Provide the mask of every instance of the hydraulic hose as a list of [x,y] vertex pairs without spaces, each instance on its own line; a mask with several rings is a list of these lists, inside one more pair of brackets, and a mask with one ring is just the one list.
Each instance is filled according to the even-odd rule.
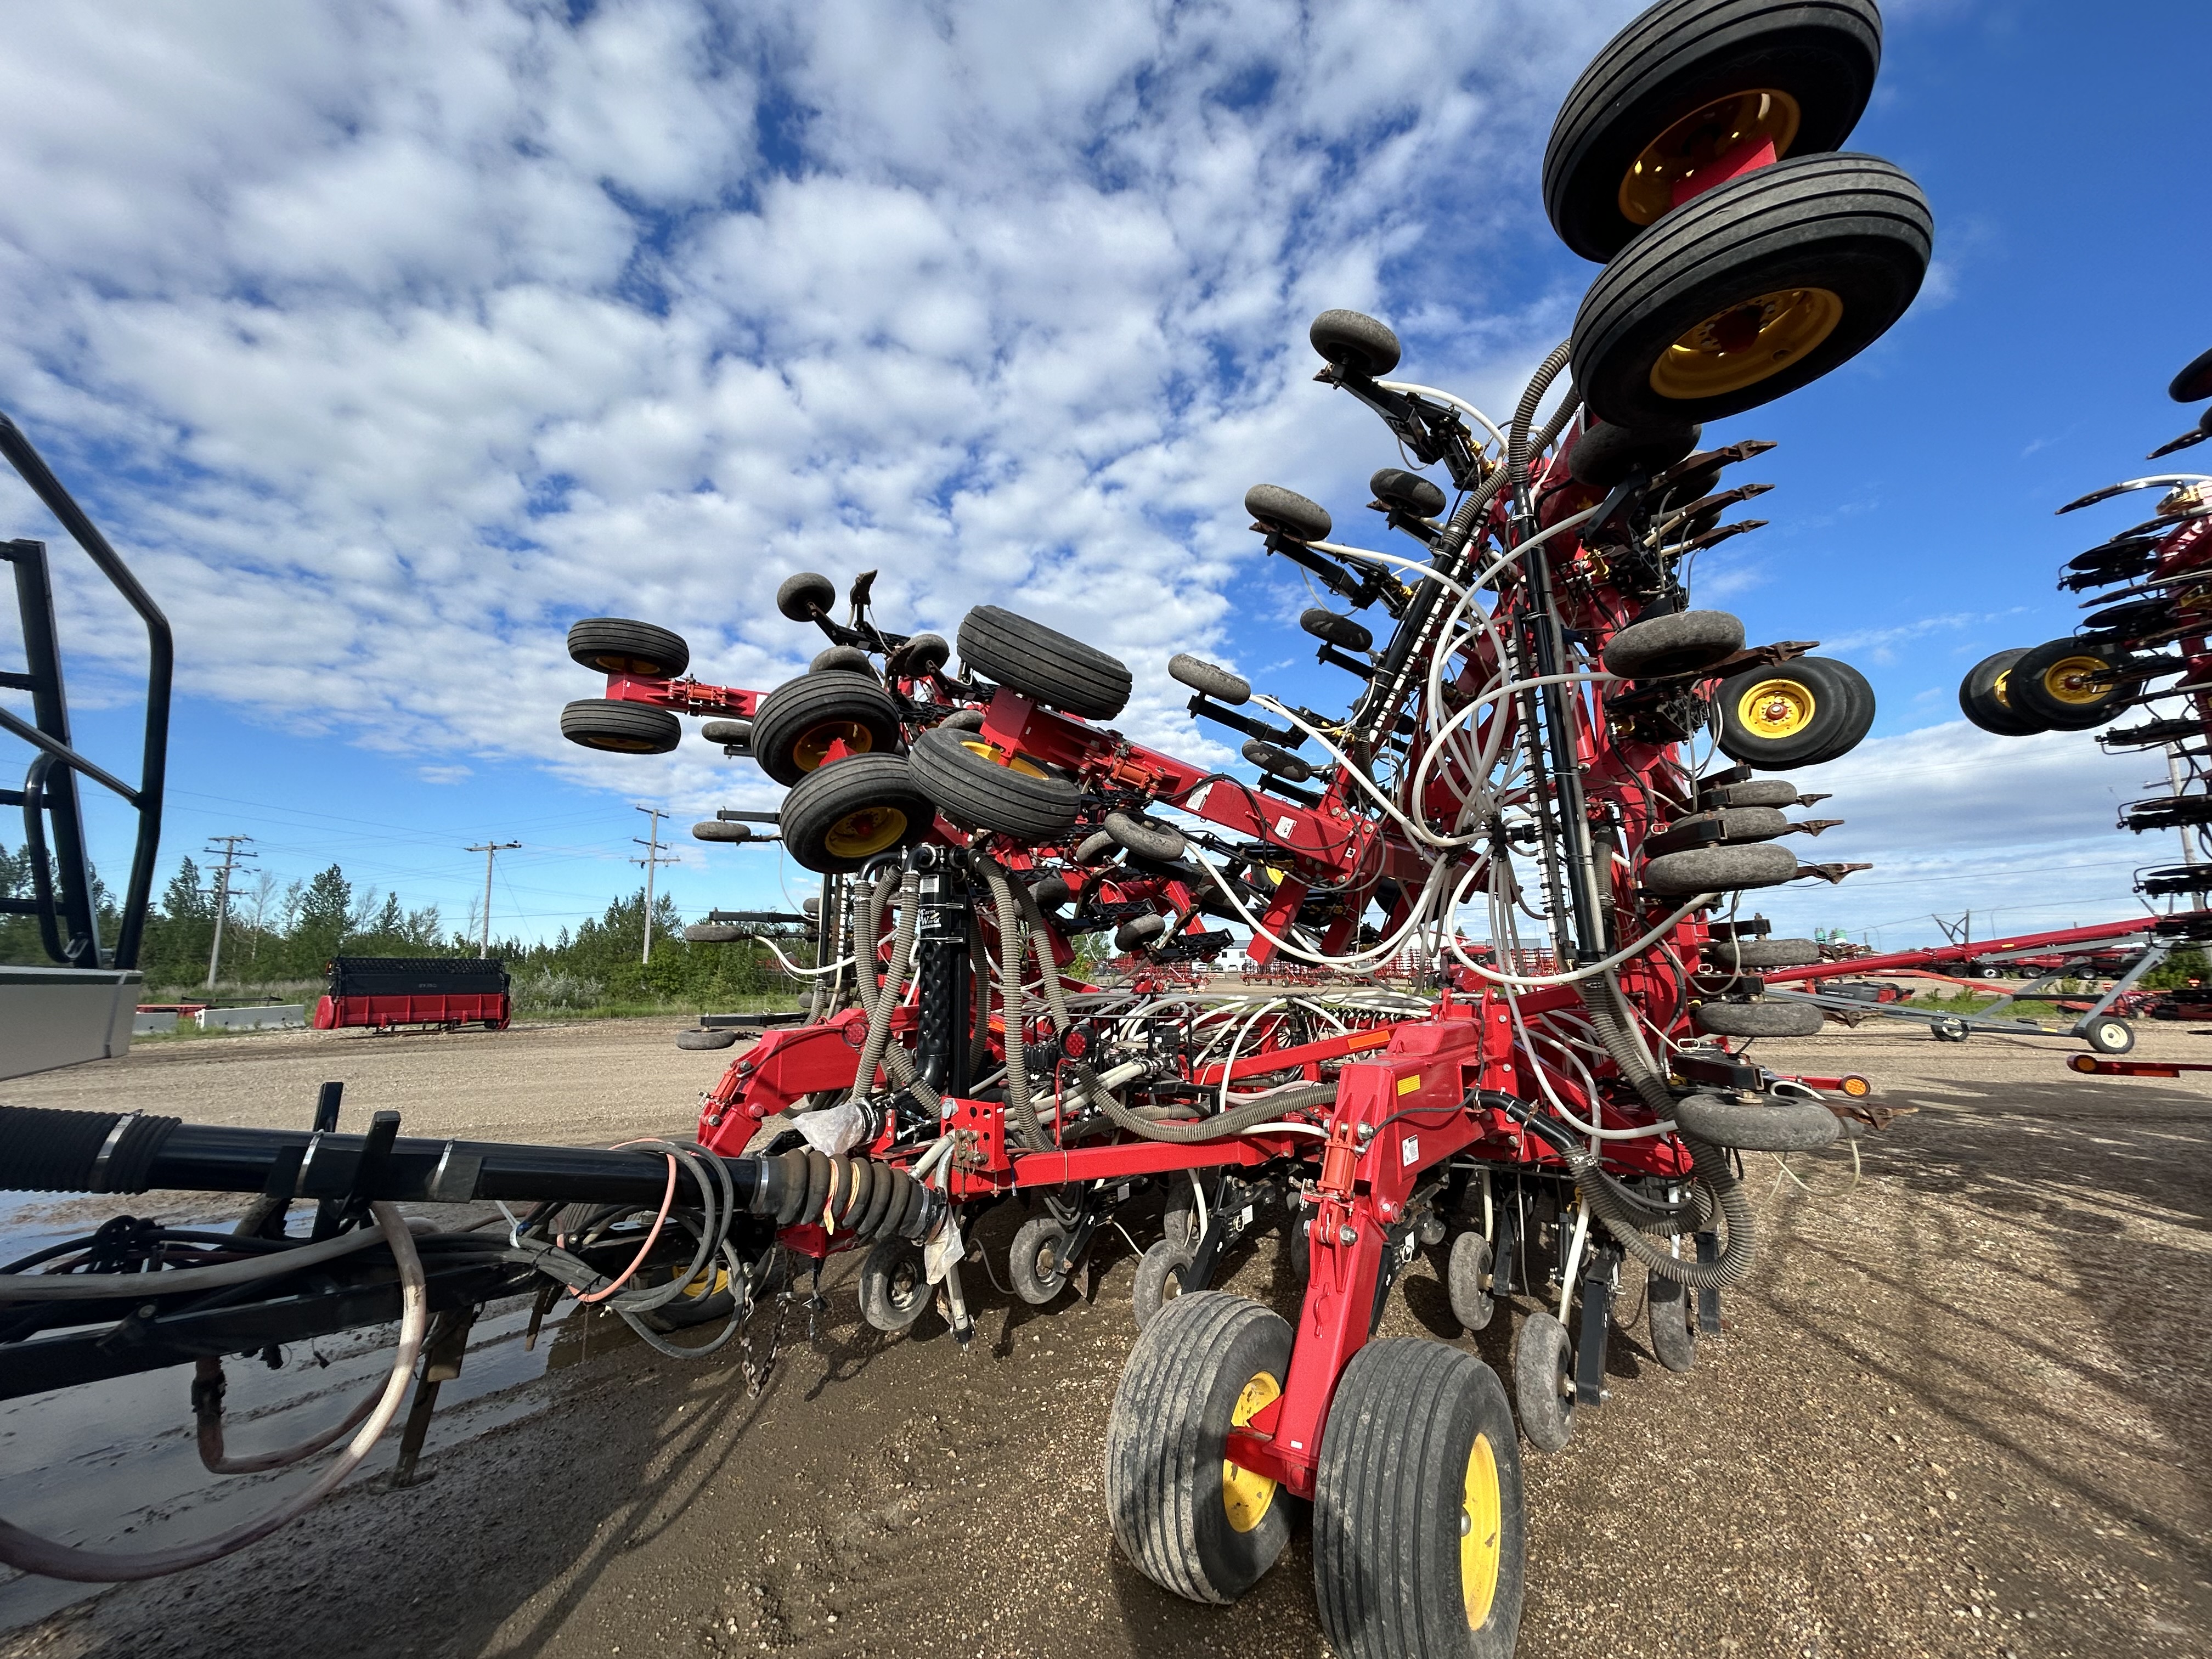
[[1088,1066],[1072,1061],[1068,1066],[1085,1097],[1124,1130],[1144,1139],[1176,1144],[1199,1144],[1243,1133],[1286,1112],[1333,1103],[1338,1091],[1336,1083],[1301,1084],[1278,1090],[1196,1122],[1162,1122],[1150,1121],[1117,1100]]
[[[882,1066],[890,1036],[890,1018],[901,996],[916,925],[920,875],[910,869],[898,877],[899,916],[894,932],[891,958],[872,1009],[850,1099],[857,1102],[873,1091],[877,1070]],[[869,937],[872,942],[879,930],[882,899],[891,879],[888,873],[870,894]]]
[[1006,1099],[1016,1139],[1026,1150],[1044,1151],[1049,1146],[1031,1097],[1023,1033],[1025,1012],[1022,991],[1024,950],[1019,912],[1006,872],[994,860],[982,855],[978,861],[994,898],[1000,933],[1002,1025],[1006,1076]]
[[1571,356],[1571,342],[1561,342],[1543,361],[1526,386],[1510,427],[1507,448],[1506,482],[1515,489],[1517,497],[1526,489],[1528,465],[1531,452],[1528,441],[1529,430],[1543,395],[1567,363]]
[[[1692,1160],[1692,1180],[1705,1189],[1727,1227],[1727,1243],[1712,1262],[1686,1261],[1662,1249],[1644,1235],[1632,1211],[1605,1182],[1584,1183],[1592,1210],[1626,1251],[1662,1278],[1698,1289],[1719,1289],[1737,1284],[1748,1276],[1756,1259],[1755,1231],[1749,1201],[1720,1147],[1677,1130]],[[1673,1115],[1674,1101],[1628,1016],[1615,976],[1610,971],[1586,981],[1585,1000],[1592,1025],[1610,1057],[1647,1107],[1662,1118]],[[1583,1160],[1595,1169],[1596,1156],[1578,1146],[1569,1164]]]

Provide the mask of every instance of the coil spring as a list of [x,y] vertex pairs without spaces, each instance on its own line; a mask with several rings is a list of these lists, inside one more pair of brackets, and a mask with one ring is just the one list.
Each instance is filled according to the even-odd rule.
[[834,1157],[810,1148],[762,1158],[762,1180],[752,1206],[757,1213],[773,1214],[778,1225],[817,1224],[833,1231],[849,1231],[869,1242],[896,1235],[917,1241],[926,1235],[943,1206],[943,1200],[902,1170],[870,1159]]

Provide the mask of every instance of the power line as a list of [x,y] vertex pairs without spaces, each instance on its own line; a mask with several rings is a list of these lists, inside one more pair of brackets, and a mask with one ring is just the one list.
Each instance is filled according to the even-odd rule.
[[254,852],[240,852],[240,843],[254,840],[248,835],[210,836],[210,845],[204,850],[211,854],[217,851],[213,843],[222,842],[222,863],[217,872],[215,926],[205,988],[212,992],[216,986],[228,908],[232,871],[237,860],[258,857]]
[[487,843],[471,846],[464,849],[471,853],[482,852],[486,855],[486,875],[481,923],[479,953],[481,957],[488,953],[489,931],[489,915],[492,896],[494,860],[497,851],[520,848],[521,842],[511,841],[506,843]]
[[682,859],[672,855],[665,856],[660,854],[657,826],[661,818],[672,815],[663,810],[640,805],[634,809],[648,815],[650,840],[633,837],[634,843],[648,848],[645,857],[632,857],[629,861],[643,865],[646,872],[644,896],[642,963],[649,965],[653,932],[654,877],[658,866],[680,863]]

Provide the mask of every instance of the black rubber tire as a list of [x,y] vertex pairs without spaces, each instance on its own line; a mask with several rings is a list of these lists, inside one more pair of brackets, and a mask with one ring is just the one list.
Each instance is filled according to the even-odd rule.
[[777,611],[787,619],[801,623],[811,622],[828,614],[836,598],[836,585],[824,574],[803,571],[787,578],[779,586],[775,600]]
[[710,720],[702,723],[698,734],[703,741],[720,745],[750,746],[752,734],[752,721],[746,720]]
[[1103,720],[1116,716],[1127,704],[1132,686],[1131,672],[1120,660],[1076,639],[995,605],[972,608],[958,629],[958,650],[964,666],[1032,700],[1086,719]]
[[2094,1021],[2082,1036],[2091,1049],[2100,1054],[2117,1055],[2129,1053],[2136,1044],[2136,1035],[2133,1028],[2126,1020],[2106,1014]]
[[1310,763],[1295,754],[1261,739],[1253,738],[1243,744],[1241,753],[1247,761],[1288,783],[1297,784],[1309,781],[1315,774]]
[[1702,892],[1723,893],[1773,885],[1795,878],[1798,866],[1794,854],[1769,842],[1735,846],[1712,846],[1662,854],[1649,860],[1640,876],[1644,885],[1653,893],[1665,896],[1686,897]]
[[936,807],[916,780],[905,757],[864,753],[808,773],[786,797],[781,811],[781,839],[793,859],[803,867],[823,875],[855,872],[878,854],[918,844],[930,834],[936,823]]
[[774,781],[791,787],[822,764],[822,752],[833,737],[844,739],[848,748],[861,753],[895,754],[901,745],[900,705],[890,692],[871,678],[846,673],[809,674],[781,684],[758,702],[754,718],[751,744],[754,758]]
[[[1327,1415],[1316,1486],[1312,1564],[1317,1606],[1329,1647],[1341,1659],[1508,1659],[1516,1646],[1524,1595],[1527,1520],[1520,1455],[1505,1389],[1487,1365],[1463,1349],[1423,1339],[1392,1339],[1365,1345],[1347,1364]],[[1486,1584],[1468,1583],[1464,1541],[1471,1527],[1495,1525],[1496,1547]],[[1479,1521],[1468,1506],[1470,1474],[1483,1450],[1495,1481]],[[1482,1621],[1470,1624],[1478,1604]]]
[[1009,1272],[1013,1290],[1025,1303],[1040,1307],[1050,1304],[1067,1286],[1068,1274],[1053,1271],[1048,1257],[1055,1257],[1069,1238],[1068,1228],[1051,1216],[1042,1214],[1031,1217],[1017,1230],[1009,1249]]
[[834,645],[819,653],[810,661],[808,673],[814,674],[830,672],[850,672],[867,675],[872,678],[876,677],[872,659],[866,651],[856,647]]
[[675,1044],[679,1049],[693,1051],[719,1050],[735,1046],[741,1034],[735,1029],[695,1029],[678,1031],[676,1036]]
[[1385,467],[1370,475],[1370,491],[1382,505],[1421,519],[1439,518],[1447,506],[1447,498],[1443,489],[1430,479],[1404,468]]
[[630,702],[605,699],[583,699],[567,703],[559,719],[562,737],[584,747],[608,752],[645,755],[669,753],[680,745],[683,726],[676,714],[665,709]]
[[[908,759],[916,784],[945,816],[957,823],[1031,842],[1059,836],[1075,824],[1084,797],[1077,784],[1051,775],[1036,775],[999,763],[963,743],[963,733],[935,728],[919,736]],[[985,747],[979,738],[967,739]]]
[[1492,1283],[1492,1247],[1480,1234],[1469,1230],[1455,1237],[1447,1261],[1446,1284],[1449,1305],[1461,1327],[1470,1332],[1486,1328],[1495,1313],[1496,1303]]
[[1119,811],[1108,813],[1102,826],[1120,848],[1137,856],[1170,864],[1181,859],[1188,849],[1188,840],[1176,827]]
[[912,636],[896,650],[887,663],[887,667],[895,665],[900,677],[911,679],[924,678],[942,670],[951,659],[951,643],[934,633],[925,632]]
[[1733,973],[1811,965],[1822,960],[1819,944],[1811,939],[1768,938],[1736,940],[1709,940],[1703,948],[1706,961],[1719,970]]
[[739,822],[728,822],[717,819],[695,823],[691,830],[692,837],[703,842],[732,844],[747,842],[755,837],[752,825]]
[[629,675],[647,678],[676,678],[684,674],[690,661],[688,644],[680,635],[653,624],[625,618],[596,617],[579,620],[569,628],[566,641],[570,656],[580,665],[604,673]]
[[2209,349],[2196,357],[2176,375],[2169,386],[2169,394],[2172,400],[2181,403],[2196,402],[2212,396],[2212,349]]
[[[1870,345],[1906,312],[1925,275],[1933,246],[1933,217],[1917,186],[1895,166],[1869,155],[1822,155],[1787,161],[1732,179],[1666,215],[1602,270],[1581,302],[1571,334],[1572,382],[1598,417],[1623,426],[1650,427],[1708,421],[1762,405],[1821,377]],[[1735,385],[1738,369],[1721,363],[1703,386],[1690,376],[1694,358],[1662,362],[1678,339],[1735,314],[1754,298],[1816,289],[1832,296],[1839,308],[1824,334],[1813,339],[1809,320],[1820,307],[1804,301],[1793,313],[1808,329],[1801,344],[1754,360],[1755,337],[1738,348],[1741,372],[1759,377]],[[1654,386],[1655,371],[1668,375],[1670,391]],[[1760,313],[1761,326],[1783,313]]]
[[1163,1237],[1182,1245],[1194,1253],[1200,1240],[1196,1194],[1187,1173],[1176,1170],[1166,1176],[1167,1194],[1163,1206]]
[[1678,423],[1638,428],[1620,426],[1593,419],[1580,432],[1568,454],[1569,473],[1575,481],[1595,489],[1610,489],[1638,469],[1652,476],[1694,452],[1702,436],[1701,425]]
[[1691,1011],[1694,1029],[1707,1035],[1747,1037],[1798,1037],[1819,1034],[1826,1018],[1818,1005],[1793,1000],[1754,1001],[1750,1003],[1705,1002]]
[[1117,928],[1114,937],[1116,951],[1128,953],[1145,948],[1161,938],[1167,931],[1167,919],[1157,915],[1145,915],[1132,918]]
[[1133,1318],[1140,1332],[1147,1328],[1167,1304],[1180,1299],[1182,1292],[1182,1276],[1195,1261],[1194,1245],[1170,1237],[1157,1242],[1142,1254],[1138,1261],[1132,1296]]
[[1323,360],[1352,374],[1371,379],[1389,374],[1401,360],[1401,346],[1393,330],[1377,319],[1350,309],[1333,308],[1319,313],[1310,325],[1309,341]]
[[1631,624],[1613,635],[1603,647],[1602,659],[1607,672],[1629,678],[1675,678],[1708,670],[1742,649],[1746,633],[1741,620],[1729,612],[1711,610],[1690,610],[1657,617]]
[[[1755,668],[1721,682],[1713,696],[1722,722],[1717,744],[1726,755],[1745,764],[1766,771],[1795,770],[1838,758],[1856,748],[1870,729],[1877,708],[1872,689],[1856,670],[1837,659],[1807,656],[1769,668]],[[1745,722],[1746,698],[1769,685],[1793,688],[1787,696],[1809,698],[1811,715],[1800,729],[1774,737],[1758,732]]]
[[1374,641],[1371,631],[1352,618],[1322,607],[1310,607],[1300,614],[1299,627],[1309,635],[1340,648],[1357,653],[1372,651]]
[[1170,659],[1169,675],[1181,684],[1221,703],[1234,706],[1249,702],[1252,689],[1249,680],[1222,667],[1189,653],[1178,653]]
[[1975,665],[1961,680],[1958,700],[1966,719],[1980,729],[2000,736],[2026,736],[2051,728],[2012,705],[2007,691],[2010,669],[2027,653],[2027,648],[2019,647],[1994,653]]
[[743,941],[750,936],[749,929],[740,924],[704,922],[685,926],[683,937],[689,942],[699,944],[726,944]]
[[1719,830],[1719,842],[1705,844],[1744,844],[1772,840],[1788,833],[1794,826],[1778,808],[1765,806],[1737,806],[1705,810],[1669,825],[1664,834],[1670,835],[1692,828]]
[[1701,807],[1723,810],[1754,806],[1784,808],[1799,804],[1799,786],[1783,779],[1753,779],[1701,789],[1698,799]]
[[1224,1449],[1240,1399],[1265,1376],[1279,1391],[1288,1376],[1292,1329],[1279,1316],[1246,1297],[1206,1291],[1182,1298],[1150,1322],[1133,1348],[1121,1372],[1107,1428],[1104,1474],[1107,1505],[1115,1541],[1137,1569],[1158,1586],[1192,1601],[1227,1605],[1245,1593],[1277,1559],[1289,1540],[1291,1504],[1281,1490],[1253,1492],[1266,1505],[1243,1530],[1232,1523],[1225,1493]]
[[1042,912],[1051,912],[1068,902],[1073,891],[1066,880],[1057,874],[1049,874],[1030,884],[1030,897]]
[[1694,1368],[1698,1338],[1695,1304],[1684,1285],[1652,1272],[1647,1274],[1647,1322],[1653,1353],[1665,1369],[1676,1373],[1688,1373]]
[[1243,502],[1249,515],[1265,530],[1302,542],[1326,541],[1333,532],[1333,520],[1327,510],[1304,495],[1276,484],[1261,483],[1248,489]]
[[1817,1100],[1765,1096],[1738,1101],[1711,1095],[1692,1095],[1674,1102],[1674,1118],[1681,1132],[1723,1147],[1777,1153],[1820,1151],[1834,1144],[1840,1133],[1837,1115]]
[[2023,653],[2008,672],[2008,701],[2025,716],[2058,731],[2087,730],[2110,722],[2123,712],[2134,689],[2124,684],[2082,689],[2093,695],[2089,701],[2076,701],[2078,694],[2067,691],[2077,663],[2092,663],[2117,667],[2123,654],[2089,639],[2069,638],[2049,641]]
[[927,1310],[934,1294],[926,1278],[920,1249],[909,1240],[895,1235],[881,1239],[868,1250],[858,1276],[859,1301],[864,1319],[874,1329],[890,1335],[907,1329]]
[[1547,214],[1565,245],[1588,259],[1607,261],[1645,230],[1650,221],[1629,218],[1620,202],[1624,180],[1638,156],[1680,120],[1731,94],[1757,90],[1785,93],[1800,106],[1796,132],[1779,154],[1799,156],[1834,149],[1848,137],[1869,100],[1880,61],[1882,25],[1873,0],[1664,0],[1640,13],[1593,58],[1563,101],[1547,143],[1541,179]]
[[1565,1448],[1571,1436],[1575,1401],[1571,1390],[1573,1362],[1571,1341],[1565,1327],[1548,1312],[1539,1311],[1529,1316],[1516,1330],[1511,1349],[1515,1407],[1522,1435],[1540,1451],[1556,1452]]
[[1286,1255],[1292,1284],[1302,1290],[1310,1282],[1312,1266],[1312,1255],[1310,1229],[1310,1220],[1301,1206],[1293,1210],[1283,1232],[1283,1249]]

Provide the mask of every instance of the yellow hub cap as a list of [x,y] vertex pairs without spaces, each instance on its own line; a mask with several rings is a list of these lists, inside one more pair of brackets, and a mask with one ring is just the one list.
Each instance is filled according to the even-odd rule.
[[1793,679],[1776,678],[1757,683],[1741,696],[1736,712],[1740,725],[1756,736],[1771,740],[1788,738],[1803,730],[1813,720],[1817,706],[1810,687]]
[[2095,657],[2076,655],[2062,659],[2044,672],[2043,687],[2055,700],[2071,706],[2087,706],[2097,703],[2111,694],[2109,686],[2087,683],[2086,676],[2103,671],[2109,665]]
[[822,765],[832,744],[842,742],[848,750],[854,753],[869,752],[874,743],[869,729],[856,721],[830,720],[809,729],[795,744],[793,752],[793,764],[801,771],[811,772]]
[[[1222,1496],[1227,1518],[1234,1531],[1246,1534],[1259,1525],[1271,1510],[1277,1488],[1277,1480],[1224,1459],[1222,1476]],[[1243,1427],[1261,1410],[1282,1395],[1279,1379],[1264,1371],[1254,1375],[1242,1389],[1232,1410],[1231,1426]]]
[[1617,198],[1621,213],[1632,222],[1646,226],[1673,208],[1675,186],[1746,143],[1762,138],[1771,142],[1777,158],[1786,155],[1800,126],[1801,112],[1796,100],[1787,94],[1771,90],[1754,90],[1729,95],[1680,118],[1639,155],[1623,177]]
[[824,848],[829,854],[842,858],[866,858],[893,846],[905,834],[909,822],[905,812],[893,806],[864,808],[844,817],[833,824],[824,836]]
[[1799,362],[1826,339],[1844,317],[1843,300],[1826,289],[1803,288],[1774,291],[1730,307],[1704,319],[1679,337],[1659,356],[1648,376],[1652,390],[1665,398],[1690,399],[1722,395],[1754,384]]
[[1482,1629],[1492,1610],[1502,1558],[1502,1492],[1494,1453],[1487,1436],[1478,1434],[1470,1453],[1464,1481],[1460,1547],[1461,1582],[1468,1620],[1471,1629]]
[[981,740],[971,739],[963,741],[963,747],[974,755],[1024,776],[1041,779],[1048,775],[1043,769],[1030,760]]

